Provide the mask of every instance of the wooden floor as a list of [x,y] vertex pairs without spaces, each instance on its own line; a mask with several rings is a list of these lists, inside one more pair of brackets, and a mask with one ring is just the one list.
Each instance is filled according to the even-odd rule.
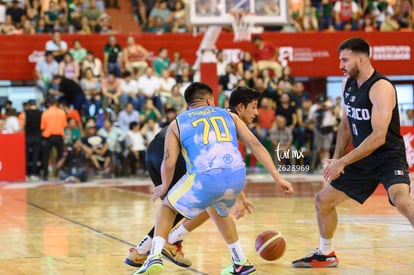
[[[146,233],[151,226],[158,206],[151,203],[149,197],[152,187],[148,180],[116,180],[95,181],[91,183],[68,185],[58,183],[32,183],[4,184],[0,186],[0,274],[77,274],[132,274],[136,269],[123,264],[128,248],[136,244]],[[388,204],[386,195],[380,190],[362,206],[352,201],[346,202],[338,208],[340,219],[335,238],[336,251],[340,261],[339,268],[321,269],[293,269],[289,262],[305,255],[309,250],[318,246],[319,239],[312,199],[313,194],[321,188],[321,180],[317,177],[292,177],[296,190],[295,197],[282,197],[273,184],[266,183],[266,177],[258,176],[247,184],[248,195],[257,208],[255,212],[237,223],[240,237],[244,250],[261,274],[414,274],[414,231],[407,221]],[[230,255],[224,242],[217,232],[214,225],[209,221],[186,238],[184,245],[186,256],[194,262],[191,268],[183,269],[165,260],[165,274],[220,274],[220,270],[230,264]],[[276,262],[267,262],[259,258],[254,249],[255,237],[261,232],[268,229],[280,230],[287,239],[287,249],[284,256]]]

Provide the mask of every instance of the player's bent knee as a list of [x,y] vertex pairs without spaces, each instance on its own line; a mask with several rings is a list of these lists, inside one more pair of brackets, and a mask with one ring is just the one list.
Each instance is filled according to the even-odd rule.
[[337,203],[334,197],[328,195],[328,194],[321,192],[320,192],[316,194],[314,198],[314,204],[315,208],[318,212],[334,208],[337,204]]
[[317,211],[321,211],[324,207],[324,202],[322,198],[321,193],[317,193],[314,198],[314,204],[315,208]]
[[400,193],[397,193],[396,195],[391,198],[390,198],[392,202],[395,206],[401,213],[405,213],[410,210],[410,200],[412,200],[409,195]]
[[389,197],[391,201],[397,208],[398,210],[400,207],[404,207],[407,204],[409,204],[409,201],[412,200],[410,196],[409,187],[408,185],[402,185],[398,184],[400,185],[394,185],[389,188]]
[[177,211],[175,209],[170,203],[167,198],[164,198],[162,205],[162,206],[167,208],[171,211],[175,213],[177,213]]

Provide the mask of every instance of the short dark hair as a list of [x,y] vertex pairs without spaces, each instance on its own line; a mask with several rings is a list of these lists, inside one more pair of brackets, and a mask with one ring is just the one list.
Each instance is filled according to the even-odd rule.
[[255,35],[254,37],[253,35],[252,41],[254,42],[258,41],[262,41],[263,40],[261,36],[259,35]]
[[48,96],[48,98],[46,100],[46,104],[49,108],[49,106],[57,105],[58,102],[54,96]]
[[127,70],[125,70],[122,75],[123,78],[130,77],[132,76],[131,72]]
[[195,101],[204,99],[206,95],[212,95],[213,91],[211,87],[204,83],[200,82],[194,82],[187,87],[184,93],[184,96],[186,101],[188,105],[190,105]]
[[53,75],[52,80],[58,80],[59,79],[60,80],[64,77],[58,74],[54,74],[56,75]]
[[135,121],[131,121],[133,122],[130,122],[129,127],[130,130],[134,129],[135,127],[139,125],[139,123]]
[[247,87],[236,87],[231,93],[229,100],[229,108],[231,109],[235,109],[239,104],[243,104],[243,106],[247,107],[247,105],[255,100],[259,100],[261,94],[257,91]]
[[365,54],[368,56],[370,56],[370,47],[367,41],[361,38],[357,37],[352,37],[354,38],[350,38],[341,43],[338,48],[338,51],[341,51],[347,49],[351,50],[353,52]]
[[177,110],[175,108],[169,107],[171,108],[166,108],[165,110],[165,114],[170,113],[170,112],[173,113],[177,113]]

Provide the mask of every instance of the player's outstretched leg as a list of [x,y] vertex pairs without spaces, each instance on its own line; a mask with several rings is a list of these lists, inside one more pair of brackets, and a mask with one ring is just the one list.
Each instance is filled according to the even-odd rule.
[[333,237],[337,224],[337,217],[336,206],[340,203],[348,198],[346,194],[334,188],[328,183],[315,197],[315,205],[320,235],[321,235],[320,242],[320,247],[306,256],[292,262],[292,267],[336,267],[339,262],[335,254],[333,247]]
[[207,211],[211,218],[215,223],[223,238],[228,245],[229,249],[232,254],[232,264],[226,268],[221,271],[221,275],[236,275],[234,274],[243,275],[255,274],[257,273],[255,268],[245,256],[240,244],[237,233],[236,226],[233,219],[229,216],[222,216],[218,215],[215,209],[210,206]]
[[395,184],[388,188],[389,196],[389,197],[391,201],[399,212],[408,219],[414,229],[414,199],[411,197],[410,192],[410,185],[406,184]]

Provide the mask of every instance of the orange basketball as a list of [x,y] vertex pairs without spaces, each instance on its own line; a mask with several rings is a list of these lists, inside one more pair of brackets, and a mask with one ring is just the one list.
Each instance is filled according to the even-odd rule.
[[258,235],[256,239],[255,246],[257,253],[265,260],[269,261],[273,261],[279,259],[284,253],[286,246],[285,240],[283,236],[280,232],[273,230],[267,230]]

